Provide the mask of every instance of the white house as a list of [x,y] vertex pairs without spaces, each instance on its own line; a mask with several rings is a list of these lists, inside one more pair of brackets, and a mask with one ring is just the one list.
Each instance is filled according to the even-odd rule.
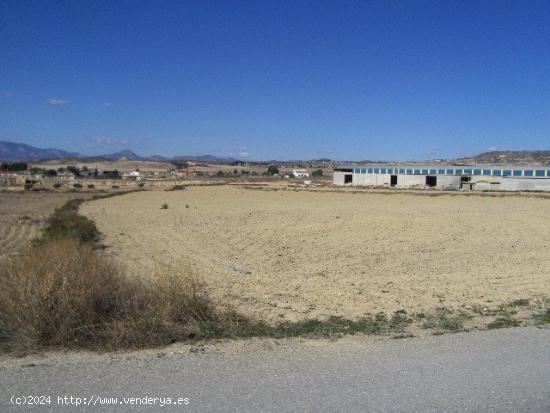
[[142,180],[142,175],[141,177],[140,171],[130,171],[132,172],[122,174],[122,178],[125,179]]
[[308,178],[310,175],[307,169],[293,169],[293,174],[295,178]]

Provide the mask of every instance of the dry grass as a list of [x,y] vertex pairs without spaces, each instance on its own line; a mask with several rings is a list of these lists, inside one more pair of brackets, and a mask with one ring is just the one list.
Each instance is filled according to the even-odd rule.
[[78,239],[69,238],[51,241],[34,246],[25,254],[7,261],[0,269],[0,345],[6,351],[25,352],[40,348],[80,348],[103,349],[140,347],[166,344],[194,337],[201,332],[201,326],[212,321],[216,315],[201,283],[191,278],[161,276],[155,283],[145,282],[122,275],[117,267],[93,250],[92,245],[80,243]]

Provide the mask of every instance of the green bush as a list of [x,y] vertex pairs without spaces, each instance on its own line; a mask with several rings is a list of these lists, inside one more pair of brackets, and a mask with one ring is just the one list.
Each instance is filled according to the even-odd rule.
[[75,183],[74,185],[73,183],[73,187],[76,189],[80,189],[84,186],[83,185],[79,183]]
[[43,231],[42,240],[37,242],[66,238],[75,238],[83,242],[90,242],[98,239],[98,231],[94,222],[85,217],[78,214],[78,206],[83,201],[79,199],[75,199],[68,202],[60,208],[56,209],[54,213],[48,218],[46,226]]
[[178,191],[185,190],[186,188],[186,186],[184,185],[183,185],[178,184],[174,185],[166,191]]
[[277,166],[273,165],[270,165],[267,170],[267,174],[270,175],[272,175],[279,174],[279,170]]

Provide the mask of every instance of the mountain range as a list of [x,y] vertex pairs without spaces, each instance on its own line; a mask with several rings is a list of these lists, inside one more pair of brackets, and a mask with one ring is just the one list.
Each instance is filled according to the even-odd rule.
[[2,141],[0,141],[0,160],[11,161],[21,161],[40,160],[66,158],[79,158],[84,155],[74,152],[70,152],[54,148],[37,148],[26,144]]
[[5,161],[42,161],[58,159],[72,159],[80,161],[93,161],[126,159],[136,161],[178,161],[188,160],[201,162],[220,163],[230,163],[238,160],[234,158],[228,158],[218,157],[211,155],[187,156],[183,155],[172,157],[165,157],[160,155],[144,156],[139,155],[128,149],[112,153],[93,156],[83,154],[76,152],[69,152],[64,150],[53,148],[38,148],[26,144],[6,141],[0,141],[0,160]]
[[[209,163],[229,164],[239,160],[231,157],[217,157],[212,155],[188,156],[182,155],[166,157],[160,155],[142,156],[128,149],[112,153],[94,156],[90,156],[75,152],[71,152],[54,148],[39,148],[20,143],[0,141],[0,161],[39,161],[63,159],[88,162],[105,160],[112,161],[122,159],[137,161],[191,161]],[[466,158],[437,160],[438,163],[472,164],[525,165],[539,165],[543,166],[550,165],[550,151],[493,151],[482,153],[476,156]],[[269,162],[249,161],[251,163],[298,164],[311,161],[298,160],[292,161],[278,161],[274,160]],[[328,158],[317,161],[331,162]],[[338,163],[344,164],[347,162],[343,161]],[[370,163],[370,161],[365,161],[361,163]]]

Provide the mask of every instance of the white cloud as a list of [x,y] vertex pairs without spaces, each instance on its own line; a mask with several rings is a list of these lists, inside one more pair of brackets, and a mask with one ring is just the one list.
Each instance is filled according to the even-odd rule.
[[106,107],[110,107],[112,106],[112,102],[108,101],[106,101],[102,104]]
[[11,92],[7,91],[2,91],[1,94],[2,96],[7,98],[11,97]]
[[49,104],[54,105],[64,105],[68,103],[69,102],[68,100],[58,99],[49,99]]
[[95,142],[98,144],[103,145],[111,145],[126,144],[130,143],[128,139],[119,139],[111,137],[101,136],[95,138]]
[[491,146],[487,149],[490,151],[497,151],[498,149],[498,148],[494,146]]
[[248,157],[249,156],[249,152],[247,151],[241,151],[238,153],[239,157],[244,158]]

